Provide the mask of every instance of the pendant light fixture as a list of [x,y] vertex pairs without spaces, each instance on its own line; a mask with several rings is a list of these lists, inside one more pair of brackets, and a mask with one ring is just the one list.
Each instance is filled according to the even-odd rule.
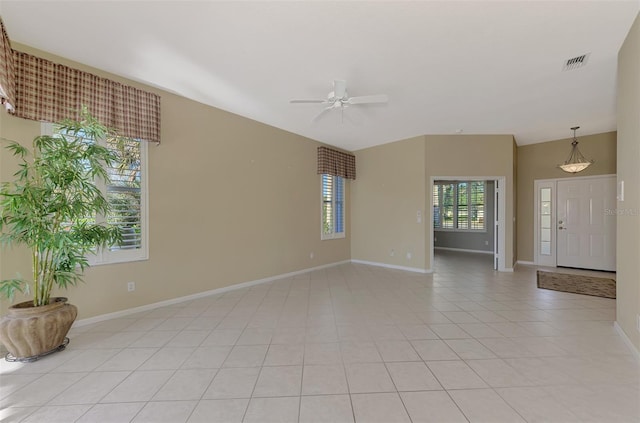
[[576,130],[581,127],[577,126],[570,129],[573,130],[573,134],[572,149],[570,154],[567,160],[562,164],[557,166],[562,170],[569,173],[577,173],[584,170],[594,162],[593,160],[587,160],[578,149],[578,142],[576,136]]

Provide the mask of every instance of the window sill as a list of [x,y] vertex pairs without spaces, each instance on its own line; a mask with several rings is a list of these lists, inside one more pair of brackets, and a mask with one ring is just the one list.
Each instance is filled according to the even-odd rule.
[[448,229],[434,228],[434,232],[450,232],[471,233],[487,233],[487,229],[480,229],[476,230],[470,229]]
[[134,262],[147,261],[149,258],[147,254],[143,256],[127,258],[127,257],[114,258],[107,260],[100,260],[93,258],[88,258],[89,266],[91,267],[95,267],[107,265],[117,264],[121,264]]
[[330,240],[340,239],[344,239],[346,237],[344,233],[340,234],[338,234],[326,236],[321,236],[321,241]]

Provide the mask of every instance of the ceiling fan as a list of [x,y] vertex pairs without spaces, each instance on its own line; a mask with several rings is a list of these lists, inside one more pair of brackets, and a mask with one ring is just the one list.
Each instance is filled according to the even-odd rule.
[[369,104],[384,103],[388,102],[388,96],[384,94],[349,97],[347,92],[345,80],[333,80],[333,90],[329,92],[326,99],[294,99],[290,100],[290,103],[310,103],[323,104],[327,105],[319,114],[314,117],[313,121],[317,120],[326,113],[332,110],[340,109],[342,122],[344,118],[344,109],[352,105],[364,105]]

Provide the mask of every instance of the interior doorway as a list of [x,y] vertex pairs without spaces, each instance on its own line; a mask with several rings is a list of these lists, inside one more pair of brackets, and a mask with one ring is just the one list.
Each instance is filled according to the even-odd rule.
[[616,175],[601,176],[566,178],[554,180],[535,180],[535,192],[534,259],[536,264],[554,267],[567,267],[615,272],[616,216],[614,212],[616,205]]
[[491,256],[491,260],[487,261],[496,270],[505,271],[505,226],[504,222],[506,206],[504,191],[506,177],[493,176],[489,177],[466,176],[462,177],[443,177],[433,176],[430,180],[431,193],[427,209],[430,215],[430,222],[428,234],[428,249],[430,257],[431,271],[435,268],[435,249],[438,248],[440,252],[445,251],[482,253]]

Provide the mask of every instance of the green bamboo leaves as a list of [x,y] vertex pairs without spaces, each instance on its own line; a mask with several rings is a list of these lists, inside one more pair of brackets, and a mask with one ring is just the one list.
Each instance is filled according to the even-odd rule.
[[0,185],[0,240],[3,244],[27,246],[32,252],[32,281],[26,281],[19,278],[0,281],[0,294],[12,300],[17,291],[33,294],[34,307],[48,304],[52,288],[56,286],[64,288],[82,281],[83,270],[88,264],[86,256],[95,249],[121,243],[121,233],[118,227],[97,223],[93,217],[97,214],[106,215],[110,209],[108,201],[96,184],[108,180],[107,168],[118,159],[111,150],[90,141],[114,137],[108,130],[83,109],[80,121],[66,120],[59,124],[59,136],[39,136],[34,139],[32,151],[12,141],[6,147],[20,162],[13,181]]

